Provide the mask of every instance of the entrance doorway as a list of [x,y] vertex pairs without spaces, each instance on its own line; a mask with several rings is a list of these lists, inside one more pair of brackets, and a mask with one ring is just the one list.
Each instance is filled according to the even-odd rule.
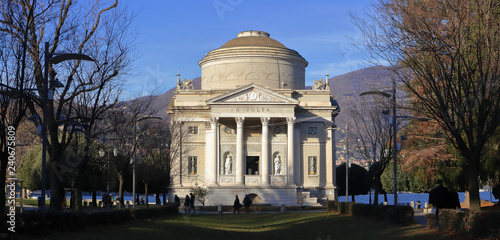
[[259,156],[247,156],[246,159],[246,172],[244,172],[248,175],[259,175]]

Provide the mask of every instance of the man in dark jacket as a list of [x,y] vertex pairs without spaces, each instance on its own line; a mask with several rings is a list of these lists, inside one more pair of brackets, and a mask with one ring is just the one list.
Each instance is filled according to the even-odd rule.
[[252,202],[251,201],[249,197],[248,198],[248,194],[246,194],[243,200],[243,204],[245,208],[245,212],[247,213],[249,212],[249,208]]
[[233,206],[233,213],[236,213],[237,210],[238,214],[240,212],[239,209],[241,205],[237,194],[235,197],[235,198]]

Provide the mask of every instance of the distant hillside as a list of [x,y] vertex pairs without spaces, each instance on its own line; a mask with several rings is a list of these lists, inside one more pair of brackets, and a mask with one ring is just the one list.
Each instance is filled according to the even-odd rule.
[[[355,71],[342,75],[334,77],[329,79],[329,85],[333,95],[338,102],[341,110],[348,108],[351,103],[358,101],[360,92],[376,89],[380,89],[384,87],[390,87],[392,73],[384,67],[372,67]],[[153,96],[153,109],[156,109],[156,116],[163,118],[170,122],[170,119],[166,112],[167,107],[174,94],[175,87],[160,95]],[[193,89],[201,89],[201,77],[193,79]],[[342,127],[345,126],[345,116],[341,113],[337,119],[337,125]],[[306,89],[311,89],[309,85]]]
[[336,120],[336,124],[340,127],[345,127],[345,114],[342,114],[342,110],[349,108],[351,104],[356,102],[361,101],[359,94],[366,91],[373,90],[379,90],[392,87],[392,78],[395,74],[383,67],[371,67],[351,72],[338,76],[329,79],[329,84],[332,94],[339,104],[341,112]]

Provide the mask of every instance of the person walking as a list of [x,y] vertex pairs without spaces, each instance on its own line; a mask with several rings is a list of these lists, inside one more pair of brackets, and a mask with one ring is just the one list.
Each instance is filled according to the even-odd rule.
[[243,200],[243,204],[245,208],[245,212],[248,213],[249,213],[250,209],[249,211],[249,208],[252,203],[248,195],[249,194],[245,194],[245,196]]
[[241,205],[239,200],[238,195],[235,195],[235,199],[233,205],[233,213],[237,213],[236,212],[240,213],[240,211],[239,210]]
[[185,213],[188,213],[189,211],[190,203],[190,199],[189,195],[187,195],[185,196],[184,207]]
[[193,211],[196,215],[196,210],[194,205],[195,201],[195,195],[192,193],[190,193],[190,207],[189,211],[190,210],[189,212]]

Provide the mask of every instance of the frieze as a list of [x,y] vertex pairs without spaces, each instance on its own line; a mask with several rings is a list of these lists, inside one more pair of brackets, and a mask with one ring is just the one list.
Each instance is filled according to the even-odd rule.
[[273,102],[276,101],[272,98],[268,96],[255,91],[251,91],[251,92],[246,93],[227,100],[226,102]]

